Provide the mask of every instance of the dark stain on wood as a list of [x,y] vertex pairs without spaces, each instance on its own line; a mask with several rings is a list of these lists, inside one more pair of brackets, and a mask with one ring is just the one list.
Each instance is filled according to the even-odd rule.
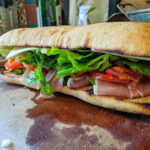
[[[61,94],[57,94],[53,99],[47,100],[36,101],[35,99],[36,95],[32,100],[37,104],[34,108],[29,109],[27,112],[27,117],[33,119],[34,119],[34,123],[30,129],[28,133],[27,140],[26,142],[31,146],[33,150],[39,150],[48,149],[50,146],[52,150],[59,149],[77,149],[79,150],[83,148],[92,149],[96,150],[100,148],[104,143],[100,145],[98,144],[98,140],[100,140],[103,135],[101,137],[94,134],[92,135],[88,135],[85,133],[90,131],[90,128],[88,126],[84,131],[81,127],[83,124],[92,127],[97,127],[100,129],[105,129],[108,133],[112,134],[115,139],[121,140],[125,142],[130,142],[131,144],[127,146],[126,150],[150,150],[150,118],[149,116],[129,114],[130,113],[123,113],[115,111],[104,109],[100,107],[94,106],[77,99],[73,97]],[[73,127],[65,128],[59,132],[54,128],[56,123],[62,123],[69,126],[73,124]],[[54,133],[54,131],[58,133],[57,137]],[[116,149],[114,146],[109,148]]]

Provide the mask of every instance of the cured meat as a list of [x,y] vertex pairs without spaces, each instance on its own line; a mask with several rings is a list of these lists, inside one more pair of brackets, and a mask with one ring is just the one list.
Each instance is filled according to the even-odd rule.
[[124,84],[109,82],[100,80],[96,80],[95,83],[96,83],[93,87],[94,96],[95,95],[108,96],[116,96],[130,98],[130,93],[128,87]]
[[95,83],[96,83],[93,87],[93,91],[95,95],[99,95],[112,96],[116,96],[128,98],[133,98],[142,96],[146,96],[150,95],[150,81],[144,82],[142,81],[137,84],[133,86],[134,85],[130,85],[118,83],[114,83],[100,80],[96,80]]
[[138,85],[139,90],[140,88],[141,96],[145,97],[143,96],[150,96],[150,80],[144,80],[146,81],[141,81]]
[[53,91],[58,91],[59,88],[63,87],[63,83],[64,79],[63,77],[59,78],[56,77],[56,70],[50,70],[47,74],[45,78],[46,78],[46,81],[49,81],[51,89],[55,90]]
[[55,75],[52,79],[51,81],[50,79],[50,85],[51,89],[55,90],[53,91],[58,91],[62,86],[63,88],[63,84],[64,78],[63,77],[59,78],[58,79]]
[[85,86],[89,84],[88,77],[87,75],[81,75],[81,76],[73,78],[69,78],[67,83],[67,87],[72,88],[80,88]]
[[125,84],[109,82],[100,80],[95,80],[95,84],[96,83],[93,87],[93,91],[95,95],[99,95],[114,96],[124,97],[129,98],[142,97],[146,96],[150,96],[150,80],[148,79],[142,79],[142,81],[141,79],[139,83],[135,82],[134,81],[129,84]]

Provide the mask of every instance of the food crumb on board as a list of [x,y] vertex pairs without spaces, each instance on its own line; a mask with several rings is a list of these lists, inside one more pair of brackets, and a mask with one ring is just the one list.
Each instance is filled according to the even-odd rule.
[[1,143],[1,148],[9,149],[13,148],[13,143],[9,140],[11,139],[4,139]]

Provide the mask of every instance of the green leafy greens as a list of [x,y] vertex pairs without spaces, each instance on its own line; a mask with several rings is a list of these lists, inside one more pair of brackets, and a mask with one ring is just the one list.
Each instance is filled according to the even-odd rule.
[[19,60],[20,62],[24,62],[26,64],[30,65],[34,65],[36,66],[35,71],[35,77],[30,79],[30,82],[27,84],[32,84],[34,82],[40,82],[41,86],[42,86],[41,91],[44,94],[51,94],[49,95],[53,96],[52,90],[51,90],[49,82],[45,80],[45,77],[42,71],[42,69],[44,62],[45,58],[43,54],[42,55],[40,50],[36,50],[36,51],[27,52],[26,55],[26,57]]
[[96,84],[94,79],[90,78],[87,80],[93,85],[95,85]]
[[[76,50],[70,51],[62,49],[57,49],[59,48],[52,47],[52,48],[47,50],[46,55],[49,56],[57,56],[56,68],[57,72],[57,77],[63,77],[68,76],[72,74],[75,74],[80,72],[84,72],[92,70],[100,69],[100,70],[100,71],[104,71],[104,70],[112,65],[110,62],[112,60],[108,58],[110,58],[115,57],[112,59],[118,59],[118,57],[116,56],[112,56],[108,54],[102,54],[84,50]],[[101,70],[100,68],[102,66]]]
[[[49,84],[50,83],[45,80],[45,75],[44,75],[42,70],[43,68],[50,69],[56,69],[57,71],[57,77],[65,77],[64,84],[65,86],[67,83],[67,81],[70,75],[82,72],[85,72],[93,70],[98,70],[99,72],[103,72],[109,67],[117,65],[113,62],[118,61],[123,64],[126,65],[127,68],[134,69],[138,70],[141,74],[146,75],[150,75],[150,62],[148,61],[141,60],[130,58],[125,58],[123,57],[100,53],[94,52],[90,50],[76,50],[78,49],[72,50],[61,49],[53,47],[48,49],[44,48],[40,48],[35,50],[27,51],[20,54],[24,56],[19,60],[24,63],[30,65],[34,65],[36,66],[35,71],[35,77],[31,79],[30,78],[31,82],[29,84],[39,81],[42,85],[41,92],[45,94],[47,93],[51,95],[53,95]],[[95,83],[92,79],[88,79],[91,84],[95,84]]]

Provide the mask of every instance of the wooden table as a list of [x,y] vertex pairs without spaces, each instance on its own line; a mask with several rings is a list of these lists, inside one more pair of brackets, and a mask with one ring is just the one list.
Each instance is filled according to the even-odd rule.
[[38,101],[34,99],[37,95],[37,92],[23,87],[22,86],[12,85],[0,81],[0,134],[0,142],[5,139],[9,139],[13,144],[13,148],[16,150],[84,150],[150,150],[150,116],[135,115],[124,113],[117,112],[105,109],[88,104],[77,99],[72,97],[61,94],[56,94],[55,98],[48,100],[42,100]]

